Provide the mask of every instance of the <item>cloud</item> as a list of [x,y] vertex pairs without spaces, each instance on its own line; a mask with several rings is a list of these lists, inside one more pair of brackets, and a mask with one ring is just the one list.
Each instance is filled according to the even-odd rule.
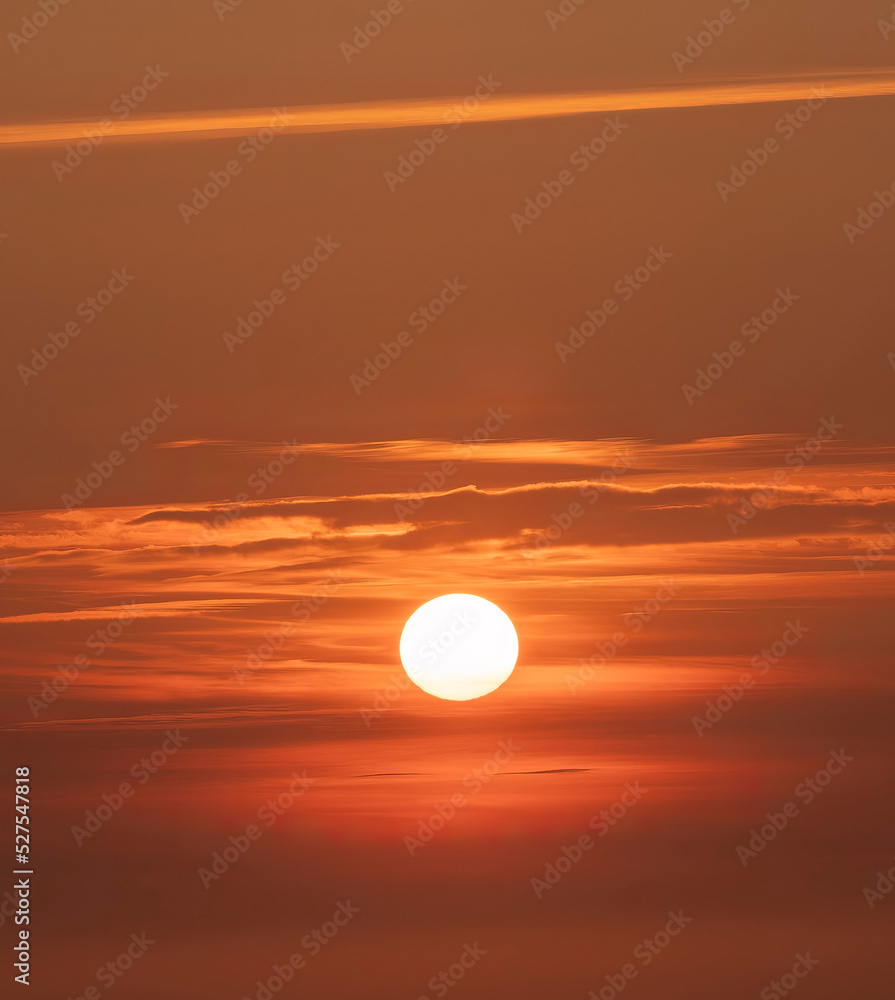
[[[612,112],[752,104],[802,100],[813,97],[821,86],[825,98],[849,98],[895,94],[895,76],[891,73],[867,72],[844,74],[827,74],[808,80],[787,79],[705,83],[698,85],[580,93],[525,95],[496,95],[471,110],[464,106],[467,122],[494,122]],[[291,133],[314,133],[412,127],[444,124],[446,113],[463,97],[372,102],[277,109],[286,121],[283,131]],[[115,124],[115,131],[107,133],[105,141],[162,136],[198,138],[249,135],[271,125],[272,109],[235,109],[154,116],[133,116]],[[70,121],[0,126],[0,145],[20,146],[38,143],[58,145],[81,140],[96,121]]]
[[211,611],[229,611],[241,607],[263,603],[263,600],[244,599],[236,600],[227,598],[147,603],[146,604],[132,603],[113,606],[84,608],[73,611],[53,611],[0,617],[0,624],[44,622],[58,622],[99,620],[106,621],[119,618],[150,618],[179,617],[191,614],[200,614]]
[[[205,545],[240,546],[276,538],[278,547],[301,542],[340,547],[358,542],[387,549],[416,550],[494,540],[515,548],[545,547],[542,536],[556,533],[555,524],[570,522],[547,547],[578,545],[628,547],[766,537],[859,536],[881,532],[884,520],[895,516],[895,487],[864,489],[790,484],[767,493],[768,478],[743,477],[736,483],[701,482],[647,486],[622,483],[605,484],[596,479],[531,483],[499,489],[470,486],[418,496],[406,493],[351,497],[261,502],[241,510],[235,525],[208,538]],[[159,509],[143,513],[131,523],[134,530],[152,523],[193,523],[213,518],[215,510],[194,511]],[[309,520],[318,527],[308,532]]]
[[[378,462],[382,464],[453,461],[457,463],[584,466],[611,465],[626,455],[636,466],[678,471],[697,468],[705,475],[709,462],[714,470],[732,465],[742,468],[761,468],[778,465],[785,453],[805,442],[805,434],[775,433],[711,437],[679,442],[657,442],[634,438],[609,438],[589,440],[533,439],[492,439],[477,441],[473,438],[456,441],[426,438],[351,442],[314,442],[297,445],[296,454],[307,456],[326,456],[348,461]],[[864,446],[845,440],[836,439],[825,443],[823,453],[814,458],[815,467],[830,463],[888,463],[895,455],[895,445],[876,444]],[[283,443],[207,439],[164,442],[155,447],[170,449],[206,448],[230,454],[259,456],[276,455],[283,450]]]

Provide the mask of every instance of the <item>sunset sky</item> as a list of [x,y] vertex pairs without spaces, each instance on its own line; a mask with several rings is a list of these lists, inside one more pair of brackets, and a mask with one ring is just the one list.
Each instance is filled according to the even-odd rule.
[[[296,957],[281,995],[329,1000],[613,1000],[776,999],[787,975],[803,1000],[890,1000],[893,896],[874,888],[895,860],[892,804],[895,472],[893,292],[895,9],[881,1],[700,4],[694,1],[392,0],[372,33],[370,2],[72,0],[47,17],[36,3],[16,0],[5,10],[0,133],[0,265],[7,294],[0,572],[5,768],[32,768],[32,996],[49,999],[271,1000],[265,985]],[[502,607],[519,633],[519,664],[498,691],[467,703],[438,700],[409,683],[397,652],[404,621],[424,602],[448,593],[476,594]],[[0,892],[4,948],[13,940],[11,876]]]

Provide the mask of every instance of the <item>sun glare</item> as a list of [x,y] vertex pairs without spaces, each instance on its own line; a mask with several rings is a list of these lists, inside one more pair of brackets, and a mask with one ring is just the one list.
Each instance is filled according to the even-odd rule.
[[405,670],[412,681],[429,694],[446,700],[465,701],[486,695],[504,683],[513,671],[518,654],[518,638],[511,619],[495,604],[477,596],[465,594],[449,594],[431,600],[416,610],[407,621],[400,639],[400,655]]

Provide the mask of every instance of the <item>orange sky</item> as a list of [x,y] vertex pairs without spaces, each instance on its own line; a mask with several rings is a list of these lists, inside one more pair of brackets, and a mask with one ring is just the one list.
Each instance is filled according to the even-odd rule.
[[[554,29],[535,0],[406,4],[385,30],[349,62],[340,48],[371,15],[362,3],[181,4],[130,10],[102,1],[69,5],[2,62],[0,253],[7,294],[4,488],[0,500],[0,664],[8,765],[31,765],[35,800],[35,996],[79,998],[136,933],[156,941],[114,987],[132,1000],[247,998],[295,952],[307,959],[286,990],[327,1000],[442,997],[432,980],[474,942],[487,952],[448,991],[453,1000],[586,998],[632,962],[634,1000],[755,997],[807,950],[821,959],[799,990],[819,1000],[888,996],[892,899],[869,906],[864,891],[891,862],[892,555],[895,507],[891,309],[891,52],[880,3],[731,4],[736,18],[680,73],[673,59],[719,10],[695,3],[584,3]],[[406,684],[396,651],[402,626],[416,606],[450,591],[482,595],[508,612],[520,637],[519,665],[499,691],[471,703],[441,702]],[[791,800],[799,814],[745,866],[735,850]],[[80,845],[71,831],[127,780],[137,792]],[[261,837],[206,889],[200,871],[254,822]],[[634,950],[681,909],[694,921],[647,965]],[[854,758],[809,804],[796,791],[836,750]],[[361,910],[316,954],[301,941],[349,900]],[[540,896],[532,884],[587,834],[596,843]],[[187,738],[142,785],[131,770],[175,732]],[[601,837],[590,819],[622,801],[628,785],[647,789]],[[406,846],[454,795],[464,802],[421,849]],[[294,786],[297,774],[310,784],[268,827],[258,811]],[[502,741],[520,749],[475,789]],[[124,118],[112,103],[154,78]],[[79,154],[72,136],[113,118]],[[38,9],[17,1],[7,31]],[[823,85],[835,99],[807,104]]]

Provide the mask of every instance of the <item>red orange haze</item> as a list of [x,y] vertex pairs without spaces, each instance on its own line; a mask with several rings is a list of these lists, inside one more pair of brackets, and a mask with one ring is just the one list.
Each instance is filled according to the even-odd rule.
[[[882,3],[703,4],[525,0],[334,2],[231,0],[143,5],[16,0],[4,12],[0,266],[6,291],[3,491],[0,495],[0,678],[4,695],[1,932],[5,992],[45,1000],[272,1000],[273,996],[344,1000],[694,1000],[889,1000],[895,841],[892,800],[895,341],[891,327],[895,181],[891,144],[895,13]],[[488,653],[463,606],[399,650],[409,616],[440,595],[474,595],[506,613]]]

